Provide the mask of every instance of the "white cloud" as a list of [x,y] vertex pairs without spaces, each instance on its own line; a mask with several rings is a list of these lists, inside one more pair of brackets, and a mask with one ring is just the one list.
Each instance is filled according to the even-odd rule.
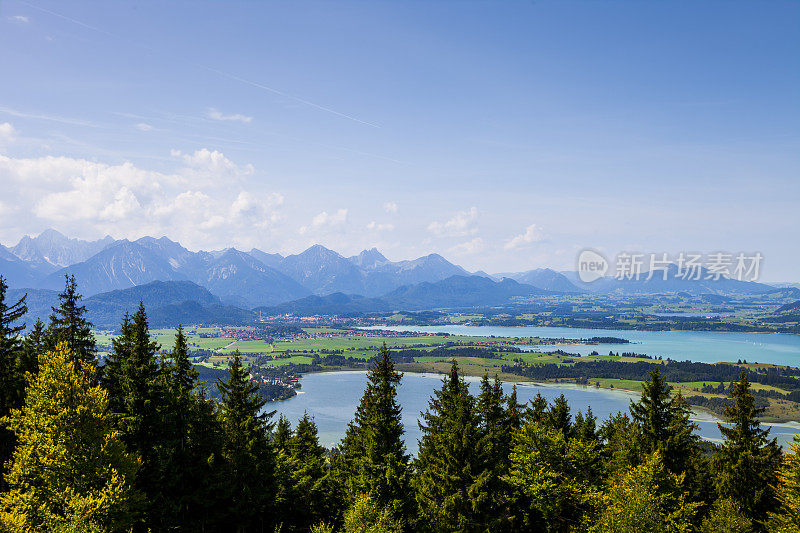
[[531,224],[526,228],[524,233],[512,237],[504,246],[504,250],[511,250],[524,247],[533,243],[542,241],[544,238],[544,234],[541,228],[536,224]]
[[458,256],[475,254],[482,251],[485,247],[485,243],[479,236],[468,241],[456,245],[447,250],[451,253]]
[[146,132],[154,129],[152,125],[142,122],[135,124],[136,129]]
[[209,108],[207,111],[207,117],[214,120],[223,121],[230,121],[246,123],[250,123],[253,119],[253,117],[240,114],[224,114],[220,111],[214,108]]
[[376,221],[372,221],[367,224],[366,229],[373,231],[389,231],[394,230],[394,225],[389,223],[377,223]]
[[28,23],[30,19],[26,16],[21,15],[17,15],[15,16],[9,17],[12,21],[20,23]]
[[467,210],[458,212],[455,216],[445,222],[434,221],[428,226],[428,230],[436,236],[445,237],[459,237],[477,234],[477,227],[478,209],[473,206]]
[[169,152],[173,157],[180,158],[188,168],[183,171],[194,183],[201,179],[214,182],[234,180],[240,180],[255,173],[255,169],[250,163],[241,167],[228,158],[220,151],[203,148],[190,154],[185,154],[179,150],[174,149]]
[[304,225],[299,228],[299,234],[304,235],[316,230],[321,230],[325,231],[330,230],[345,223],[347,219],[348,211],[347,209],[339,209],[334,213],[329,214],[326,210],[313,217],[312,222],[308,225]]
[[0,124],[0,143],[5,143],[13,141],[16,137],[17,132],[11,123],[5,122]]
[[218,248],[230,246],[253,246],[270,238],[280,220],[283,197],[277,193],[244,187],[229,179],[231,172],[251,171],[253,167],[237,165],[218,152],[200,150],[192,154],[180,155],[180,166],[171,172],[159,172],[139,167],[130,162],[114,165],[67,157],[13,158],[0,155],[0,183],[4,184],[4,193],[15,201],[0,212],[0,236],[11,242],[36,227],[54,226],[71,235],[93,238],[107,234],[134,239],[146,235],[166,235],[191,248]]
[[384,211],[390,214],[396,214],[398,211],[398,204],[390,201],[391,202],[387,202],[383,205]]

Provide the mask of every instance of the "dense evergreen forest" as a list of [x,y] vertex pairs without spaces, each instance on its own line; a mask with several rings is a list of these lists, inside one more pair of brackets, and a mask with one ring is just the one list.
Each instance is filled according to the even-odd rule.
[[237,353],[224,378],[217,381],[220,399],[211,399],[192,364],[182,329],[178,327],[174,345],[166,356],[151,338],[144,306],[124,317],[108,358],[100,362],[74,279],[69,278],[47,325],[37,321],[24,336],[25,300],[6,301],[6,284],[0,276],[0,452],[3,465],[0,482],[0,531],[83,533],[128,531],[255,532],[477,532],[492,531],[700,532],[800,531],[800,439],[785,453],[760,425],[748,374],[739,374],[731,389],[721,445],[701,442],[684,398],[673,394],[658,366],[649,364],[641,399],[600,425],[589,409],[574,414],[563,395],[550,404],[540,395],[527,405],[518,404],[515,390],[507,396],[498,381],[483,377],[478,396],[471,394],[455,362],[421,417],[422,437],[416,459],[406,452],[396,390],[402,379],[386,346],[370,365],[367,388],[339,446],[329,450],[320,446],[314,421],[306,415],[293,428],[285,418],[274,420]]

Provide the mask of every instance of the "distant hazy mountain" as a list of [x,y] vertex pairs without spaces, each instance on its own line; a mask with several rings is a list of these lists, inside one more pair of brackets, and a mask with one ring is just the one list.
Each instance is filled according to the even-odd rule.
[[[83,303],[87,309],[86,318],[97,327],[118,328],[125,312],[134,313],[138,307],[140,300],[144,303],[151,327],[173,327],[179,324],[239,324],[253,322],[255,315],[250,311],[231,306],[222,305],[219,298],[212,294],[206,289],[188,281],[156,281],[134,287],[97,294],[88,298],[84,298]],[[11,289],[8,294],[9,299],[15,302],[18,298],[27,293],[28,315],[23,319],[29,328],[38,317],[47,325],[52,306],[58,306],[58,291],[39,289]]]
[[457,275],[435,282],[426,282],[400,287],[378,298],[371,298],[358,295],[335,293],[323,296],[312,296],[274,306],[258,308],[254,311],[270,316],[286,314],[304,315],[349,315],[378,312],[467,307],[490,305],[501,305],[512,303],[514,297],[529,297],[548,292],[507,278],[497,282],[481,276],[465,276]]
[[336,292],[363,294],[364,288],[364,277],[362,271],[353,263],[339,254],[320,245],[314,245],[301,253],[285,257],[277,268],[283,273],[290,277],[316,294],[328,294]]
[[51,310],[51,306],[57,305],[58,301],[58,291],[42,289],[15,289],[11,288],[6,294],[7,304],[10,302],[15,303],[23,296],[27,294],[26,303],[28,310],[28,314],[22,319],[27,327],[31,327],[35,322],[37,318],[41,319],[47,325]]
[[414,285],[401,287],[385,295],[381,299],[387,302],[393,309],[402,310],[449,308],[500,305],[511,303],[514,297],[527,297],[548,293],[546,291],[505,278],[498,282],[479,276],[463,276],[457,275],[434,283],[425,282]]
[[138,307],[140,300],[144,303],[151,327],[173,327],[179,324],[239,324],[252,321],[254,316],[251,312],[231,306],[222,305],[219,298],[197,284],[187,281],[173,281],[167,282],[155,281],[145,285],[99,294],[85,300],[87,311],[87,318],[97,326],[118,327],[125,312],[133,313]]
[[31,264],[17,257],[8,249],[0,244],[0,276],[3,276],[10,287],[16,287],[33,286],[38,282],[41,277],[41,273],[34,268]]
[[357,266],[363,269],[372,269],[378,265],[388,263],[388,259],[375,248],[364,250],[359,254],[348,258],[348,260]]
[[156,308],[148,312],[148,317],[152,327],[175,327],[179,324],[206,325],[238,325],[254,323],[256,315],[252,311],[233,306],[223,305],[212,305],[204,306],[194,301],[187,301]]
[[102,302],[108,305],[112,305],[132,313],[136,311],[141,300],[148,307],[159,307],[185,301],[194,301],[202,305],[217,305],[221,303],[220,298],[214,295],[206,289],[190,281],[154,281],[149,283],[126,289],[110,291],[93,296],[85,300],[87,306],[95,302]]
[[277,253],[271,253],[265,252],[255,248],[250,250],[249,255],[250,255],[265,265],[271,268],[277,268],[283,258],[283,256]]
[[[516,289],[524,297],[533,288],[559,293],[588,292],[631,294],[674,293],[732,295],[798,290],[794,288],[777,288],[763,284],[726,279],[717,281],[676,279],[674,264],[666,281],[658,275],[648,281],[645,274],[638,280],[621,281],[608,277],[592,283],[582,283],[575,272],[557,272],[545,268],[503,275],[478,272],[473,275],[438,254],[431,254],[412,260],[390,261],[375,247],[348,258],[318,244],[300,253],[285,257],[253,248],[246,253],[231,248],[217,251],[191,251],[165,237],[144,237],[132,242],[127,240],[115,241],[109,237],[91,242],[68,238],[53,230],[48,230],[35,238],[25,237],[11,250],[0,245],[0,271],[11,287],[56,290],[63,289],[65,273],[75,275],[82,293],[87,296],[141,285],[156,281],[191,281],[205,288],[221,299],[221,303],[246,308],[273,306],[285,302],[291,302],[314,294],[320,296],[340,293],[381,299],[391,305],[408,303],[419,307],[461,305],[488,305],[507,300]],[[475,278],[492,284],[505,277],[513,278],[518,288],[504,280],[496,284],[506,289],[506,293],[493,285],[485,285],[487,301],[478,302],[481,288],[472,281],[450,289],[466,291],[461,304],[453,294],[432,294],[426,301],[421,292],[407,301],[400,298],[403,291],[443,291],[446,286],[437,283],[454,277]],[[394,302],[386,298],[388,294],[397,291]],[[323,301],[314,301],[318,306],[329,305]]]
[[84,261],[61,269],[48,276],[41,284],[42,288],[55,289],[63,288],[65,274],[74,275],[81,291],[86,296],[118,289],[127,288],[157,280],[167,281],[188,279],[187,277],[177,272],[153,250],[134,242],[122,240]]
[[248,254],[234,249],[229,249],[209,263],[195,280],[221,298],[223,302],[250,308],[258,306],[269,305],[292,300],[308,295],[310,291],[284,274],[265,265]]
[[18,244],[11,249],[12,253],[21,259],[35,265],[48,266],[50,271],[84,261],[115,242],[113,238],[108,236],[96,241],[86,241],[74,238],[69,238],[54,229],[48,229],[35,237],[24,236]]
[[464,269],[450,262],[438,254],[431,254],[419,258],[395,262],[388,262],[375,265],[368,273],[367,289],[365,293],[374,295],[381,294],[398,287],[425,282],[436,282],[454,276],[467,276],[471,275]]
[[283,303],[275,306],[258,308],[253,310],[266,316],[273,316],[291,314],[304,316],[321,315],[336,315],[345,316],[365,313],[380,312],[390,310],[389,304],[379,298],[370,298],[358,295],[348,295],[338,292],[323,296],[312,295],[295,301]]
[[701,268],[700,279],[683,279],[677,276],[678,269],[676,265],[669,265],[667,272],[667,279],[663,279],[663,272],[655,272],[652,279],[647,280],[647,273],[643,272],[638,279],[629,279],[619,280],[613,277],[606,277],[590,283],[581,282],[577,272],[571,271],[562,272],[574,285],[589,292],[632,294],[656,294],[684,292],[690,294],[758,294],[775,291],[775,287],[755,282],[741,281],[722,277],[718,280],[705,279],[708,274],[707,270]]
[[576,285],[571,282],[567,277],[560,273],[548,268],[539,268],[524,272],[508,274],[498,274],[497,276],[508,277],[521,283],[528,284],[541,289],[558,292],[571,293],[583,292]]

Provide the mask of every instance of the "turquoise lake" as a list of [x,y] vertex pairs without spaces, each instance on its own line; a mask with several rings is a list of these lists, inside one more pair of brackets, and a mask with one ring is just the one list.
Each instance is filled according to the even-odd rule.
[[617,352],[629,352],[644,353],[650,356],[701,362],[735,362],[740,359],[753,362],[800,366],[800,335],[769,333],[650,331],[548,327],[504,327],[447,325],[443,326],[394,326],[381,329],[476,336],[527,337],[578,339],[603,336],[627,339],[635,344],[572,345],[542,346],[540,351],[551,351],[562,349],[568,352],[586,355],[595,350],[600,353]]
[[[366,374],[362,372],[337,372],[309,374],[301,379],[302,387],[300,394],[288,400],[268,404],[266,408],[284,415],[295,425],[305,411],[313,416],[318,427],[321,445],[330,447],[338,443],[344,435],[345,430],[353,415],[366,385]],[[518,401],[524,404],[539,392],[550,401],[562,393],[567,397],[573,415],[591,406],[594,413],[601,421],[617,411],[627,411],[631,399],[638,399],[638,394],[622,391],[616,391],[576,385],[517,383]],[[406,446],[409,453],[416,454],[421,433],[418,426],[421,412],[427,409],[428,401],[434,390],[440,388],[443,375],[405,373],[398,391],[398,398],[403,410]],[[716,440],[721,438],[716,419],[712,416],[698,413],[694,420],[699,426],[699,434],[705,439]],[[777,437],[779,444],[786,444],[800,429],[800,423],[772,424],[771,436]],[[467,378],[473,393],[478,392],[478,378]],[[512,385],[504,384],[505,391],[510,392]]]

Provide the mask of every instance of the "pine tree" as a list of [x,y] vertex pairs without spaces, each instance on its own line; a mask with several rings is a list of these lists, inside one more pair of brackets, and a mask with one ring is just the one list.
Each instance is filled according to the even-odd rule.
[[532,400],[531,399],[525,409],[524,417],[525,421],[530,421],[543,422],[547,415],[548,402],[541,394],[539,391],[536,395]]
[[428,410],[421,415],[425,423],[419,422],[423,433],[415,466],[417,474],[415,482],[419,516],[424,526],[433,531],[452,532],[458,531],[471,532],[485,529],[486,518],[491,501],[488,484],[490,476],[485,440],[480,427],[480,417],[477,411],[474,398],[469,392],[466,382],[459,376],[457,364],[454,360],[449,376],[444,379],[440,390],[436,390],[430,400]]
[[279,419],[275,427],[272,438],[273,447],[276,453],[282,451],[287,452],[289,440],[290,440],[293,434],[289,420],[284,415],[280,415]]
[[596,422],[597,424],[597,420],[592,411],[591,406],[587,406],[586,415],[584,415],[579,411],[575,418],[573,426],[573,435],[577,438],[589,442],[597,442],[598,438]]
[[546,423],[553,428],[562,431],[566,437],[571,434],[572,423],[569,404],[564,394],[560,394],[555,400],[548,409],[546,415]]
[[92,325],[85,317],[87,307],[80,305],[82,297],[78,292],[74,275],[65,275],[65,288],[59,295],[59,307],[53,307],[47,334],[48,342],[50,348],[61,342],[66,343],[73,357],[96,365],[96,342],[91,330]]
[[165,506],[159,501],[164,479],[163,473],[165,449],[168,427],[164,423],[163,412],[165,400],[164,380],[157,355],[160,347],[150,336],[148,320],[142,303],[132,318],[125,316],[121,328],[121,336],[112,340],[112,350],[102,375],[102,382],[110,394],[109,406],[117,417],[118,425],[128,449],[140,456],[143,463],[136,480],[136,488],[145,495],[146,506],[139,527],[158,527]]
[[518,403],[517,390],[516,385],[513,385],[511,394],[506,399],[506,413],[505,417],[507,426],[507,430],[510,438],[514,431],[518,430],[522,426],[524,415],[523,406]]
[[780,505],[778,512],[772,514],[770,521],[770,531],[782,533],[788,533],[794,531],[800,531],[800,435],[796,435],[791,445],[791,451],[785,454],[782,467],[779,473],[779,481],[776,495]]
[[[6,303],[6,294],[8,287],[4,278],[0,275],[0,417],[7,416],[12,410],[21,406],[24,398],[25,380],[24,372],[20,360],[22,356],[22,343],[19,336],[26,326],[18,321],[27,313],[24,296],[14,303]],[[4,490],[6,486],[5,479],[5,464],[12,456],[15,440],[13,433],[4,427],[0,427],[0,490]]]
[[135,456],[127,452],[118,431],[113,428],[112,416],[108,411],[108,394],[94,383],[94,367],[81,360],[75,360],[63,342],[56,351],[39,355],[39,375],[31,375],[24,407],[13,411],[5,420],[19,440],[8,476],[10,490],[0,498],[0,529],[11,531],[51,531],[79,523],[104,531],[126,531],[131,524],[134,495],[132,484],[137,466]]
[[640,439],[639,434],[639,428],[626,413],[619,412],[609,417],[602,425],[597,435],[604,444],[603,451],[605,462],[605,468],[608,476],[613,477],[621,474],[630,468],[640,463],[637,443]]
[[38,317],[32,328],[25,337],[22,343],[21,367],[25,372],[38,373],[38,356],[48,350],[47,349],[46,327]]
[[207,397],[205,387],[201,384],[196,394],[189,426],[188,466],[182,474],[184,485],[189,488],[182,501],[183,505],[178,514],[179,522],[186,531],[218,531],[224,529],[227,509],[224,508],[225,500],[221,495],[225,492],[224,478],[223,447],[224,442],[217,402]]
[[507,527],[510,517],[509,500],[510,502],[509,488],[502,478],[507,473],[509,453],[511,445],[511,423],[507,417],[508,413],[505,408],[506,400],[500,380],[495,376],[494,383],[489,382],[488,374],[484,374],[480,384],[480,392],[477,398],[476,407],[480,422],[486,454],[486,463],[485,467],[489,475],[486,488],[490,495],[492,509],[490,518],[491,529],[496,531]]
[[768,439],[769,429],[762,429],[757,418],[764,410],[755,407],[755,398],[749,390],[750,384],[744,370],[731,392],[734,404],[725,408],[724,415],[730,427],[719,424],[719,428],[723,436],[724,442],[715,452],[712,463],[715,474],[715,483],[720,497],[729,498],[739,506],[744,514],[758,524],[763,522],[769,512],[774,512],[778,507],[774,488],[778,481],[777,476],[781,458],[781,452],[775,439]]
[[306,412],[301,419],[292,435],[286,439],[286,446],[278,452],[278,462],[286,466],[278,467],[283,475],[281,481],[283,496],[281,500],[281,517],[284,531],[308,531],[313,524],[330,519],[332,514],[329,508],[330,479],[325,464],[325,450],[319,445],[316,425]]
[[633,419],[640,429],[640,447],[647,455],[657,451],[667,469],[676,474],[689,473],[692,469],[692,463],[699,454],[699,438],[694,432],[698,426],[690,421],[691,408],[681,395],[671,397],[672,388],[663,378],[658,368],[654,368],[650,373],[650,379],[642,384],[642,394],[639,402],[631,402],[630,411]]
[[235,351],[229,370],[228,380],[217,382],[221,395],[220,414],[223,439],[222,455],[223,463],[223,489],[226,499],[224,505],[230,530],[242,533],[252,531],[265,531],[273,521],[271,514],[273,500],[275,493],[275,460],[269,437],[271,413],[264,413],[263,408],[266,402],[258,393],[258,386],[251,381],[249,371],[242,366],[239,352]]
[[197,399],[193,393],[198,375],[189,358],[188,345],[182,327],[178,326],[169,363],[163,360],[161,366],[164,383],[160,384],[164,394],[160,417],[163,439],[159,462],[161,472],[159,490],[163,503],[158,510],[159,517],[153,522],[162,524],[162,527],[176,527],[185,522],[193,503],[197,499],[199,486],[192,482],[191,470],[200,466],[195,462],[205,460],[202,456],[198,457],[192,449],[192,424],[197,408]]
[[410,495],[408,456],[402,438],[404,431],[401,419],[401,408],[396,397],[402,375],[395,370],[394,363],[385,342],[380,353],[374,359],[367,375],[368,383],[352,422],[348,426],[342,447],[343,465],[347,497],[351,504],[359,495],[368,494],[374,504],[387,509],[398,519],[411,515],[412,503]]

